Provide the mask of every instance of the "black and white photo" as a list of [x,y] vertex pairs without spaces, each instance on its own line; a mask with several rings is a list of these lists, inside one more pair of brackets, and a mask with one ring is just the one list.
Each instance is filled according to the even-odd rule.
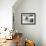
[[33,25],[36,24],[36,14],[34,13],[21,13],[21,24],[29,24]]

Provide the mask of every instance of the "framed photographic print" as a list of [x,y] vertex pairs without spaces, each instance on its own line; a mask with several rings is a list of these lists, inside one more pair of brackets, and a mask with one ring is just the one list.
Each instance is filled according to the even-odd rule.
[[36,13],[21,13],[21,24],[26,25],[32,25],[36,24]]

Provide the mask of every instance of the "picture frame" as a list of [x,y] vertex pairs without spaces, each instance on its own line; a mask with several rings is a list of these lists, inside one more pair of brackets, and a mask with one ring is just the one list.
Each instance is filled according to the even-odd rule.
[[36,23],[36,13],[21,13],[21,24],[24,25],[35,25]]

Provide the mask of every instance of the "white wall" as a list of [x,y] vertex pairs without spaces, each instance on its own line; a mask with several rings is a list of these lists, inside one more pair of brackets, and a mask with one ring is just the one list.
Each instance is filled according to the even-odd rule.
[[15,0],[0,0],[0,27],[6,27],[10,29],[12,28],[12,8],[13,4],[17,1]]
[[[23,33],[25,38],[28,37],[26,38],[31,39],[35,41],[36,46],[41,46],[41,27],[40,29],[41,25],[40,23],[41,21],[40,16],[41,18],[41,1],[39,0],[22,0],[24,1],[20,3],[21,4],[16,7],[16,4],[15,6],[14,4],[15,7],[13,7],[14,16],[15,22],[14,21],[15,26],[15,30],[19,30],[18,31]],[[36,13],[36,25],[22,25],[21,22],[21,13]],[[18,2],[19,2],[19,1],[18,0]]]
[[46,46],[46,0],[42,0],[41,3],[41,37],[42,39],[41,38],[42,42],[42,46]]

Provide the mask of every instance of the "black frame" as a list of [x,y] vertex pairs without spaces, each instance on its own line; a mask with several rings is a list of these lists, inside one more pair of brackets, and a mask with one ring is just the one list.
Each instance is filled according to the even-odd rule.
[[[24,25],[35,25],[36,23],[36,13],[21,13],[21,24]],[[31,22],[29,23],[23,23],[23,17],[22,16],[26,15],[24,16],[28,15],[26,16],[32,15],[34,18],[32,24]],[[31,20],[31,19],[30,18],[30,20]],[[33,24],[33,22],[34,22],[34,23]]]

